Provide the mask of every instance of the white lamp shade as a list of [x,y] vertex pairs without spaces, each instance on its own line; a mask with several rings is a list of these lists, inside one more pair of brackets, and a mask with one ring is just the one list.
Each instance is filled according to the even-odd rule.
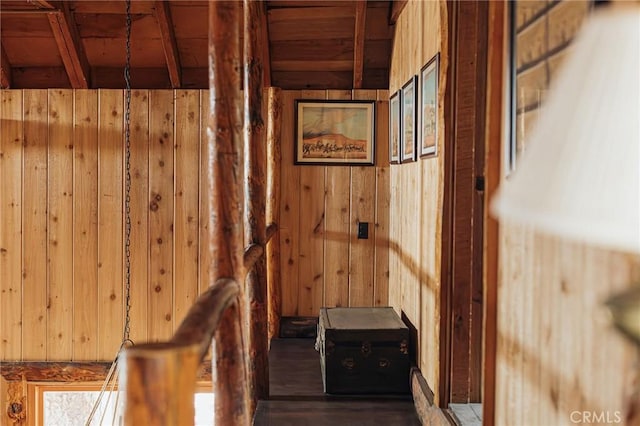
[[527,140],[527,148],[513,173],[499,188],[491,208],[499,218],[531,225],[544,232],[618,250],[640,253],[640,7],[610,6],[596,10],[582,28],[571,47],[572,51],[552,84],[538,121]]

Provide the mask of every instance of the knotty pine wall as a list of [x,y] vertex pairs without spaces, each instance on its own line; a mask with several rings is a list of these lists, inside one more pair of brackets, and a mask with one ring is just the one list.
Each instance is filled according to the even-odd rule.
[[445,2],[436,1],[409,1],[397,21],[394,40],[390,76],[390,94],[398,90],[414,75],[418,75],[421,69],[436,53],[440,52],[440,75],[438,101],[439,108],[438,125],[438,155],[399,165],[391,165],[390,170],[391,201],[389,215],[390,261],[389,302],[399,312],[404,313],[418,331],[418,344],[417,353],[419,366],[429,385],[436,393],[439,385],[440,299],[440,269],[442,230],[444,158],[444,91],[446,84],[445,77],[448,63],[446,41],[447,23]]
[[[5,90],[1,92],[0,186],[0,310],[1,360],[112,360],[121,342],[124,312],[123,253],[123,92],[118,90]],[[388,304],[389,167],[388,162],[388,91],[358,90],[352,91],[284,91],[281,220],[283,315],[317,315],[321,306],[371,306]],[[131,103],[131,207],[132,339],[137,342],[168,338],[207,283],[202,281],[208,261],[199,253],[205,233],[200,188],[202,172],[201,144],[206,140],[207,91],[135,91]],[[376,99],[376,167],[293,166],[294,99]],[[357,222],[370,222],[369,240],[357,240]]]
[[[2,336],[0,360],[113,360],[122,338],[124,311],[123,189],[124,181],[123,119],[124,109],[123,91],[119,90],[5,90],[1,91],[0,178],[0,332]],[[204,214],[200,203],[201,143],[205,137],[208,96],[206,91],[135,90],[131,102],[131,325],[131,338],[137,342],[168,338],[197,296],[208,285],[200,279],[207,264],[199,256],[202,227],[199,217]]]
[[[388,122],[388,90],[303,90],[299,91],[283,91],[283,102],[280,230],[282,289],[282,312],[284,316],[317,316],[322,306],[387,306],[389,287],[389,201]],[[294,165],[294,99],[376,100],[375,138],[376,142],[376,166],[324,166]],[[369,239],[357,239],[357,222],[369,222]]]
[[[621,290],[640,278],[638,261],[630,257],[537,234],[530,229],[515,224],[503,223],[500,228],[499,257],[497,364],[495,421],[497,425],[568,425],[574,423],[570,414],[574,411],[604,414],[603,422],[616,422],[616,412],[623,419],[626,402],[637,370],[637,351],[612,328],[601,304],[613,293]],[[526,146],[526,136],[537,115],[538,100],[545,98],[532,95],[547,91],[549,81],[567,53],[565,48],[587,14],[590,2],[565,1],[553,3],[518,1],[518,82],[521,86],[518,99],[519,138],[522,146]],[[505,178],[501,184],[509,184]]]

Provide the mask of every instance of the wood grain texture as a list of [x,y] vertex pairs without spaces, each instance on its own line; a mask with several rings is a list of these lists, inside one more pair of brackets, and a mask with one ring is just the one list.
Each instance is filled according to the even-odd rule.
[[174,180],[175,184],[174,193],[174,258],[175,284],[173,310],[174,324],[178,325],[198,296],[198,273],[199,261],[198,250],[199,242],[198,193],[200,153],[200,92],[190,90],[181,92],[176,96],[175,113],[175,167]]
[[172,87],[177,88],[181,88],[181,69],[180,60],[171,12],[169,2],[163,1],[155,1],[154,4],[155,17],[157,21],[165,56]]
[[[324,292],[323,284],[324,280],[323,255],[324,251],[323,242],[325,222],[324,197],[319,195],[324,194],[325,182],[324,167],[310,166],[312,167],[301,167],[300,174],[300,225],[299,268],[298,283],[299,288],[298,299],[298,315],[316,316],[323,302]],[[308,90],[301,93],[302,99],[326,99],[326,91],[318,90]]]
[[0,359],[20,359],[22,355],[22,347],[21,343],[22,327],[21,315],[23,290],[22,279],[22,192],[23,128],[21,121],[23,113],[23,97],[21,91],[1,90],[0,95],[0,114],[3,124],[0,134],[0,179],[2,183],[0,191],[0,205],[3,211],[0,217],[0,291],[2,295],[0,299],[0,308],[2,312],[2,320],[0,324],[0,330],[2,337],[0,344]]
[[4,47],[0,44],[0,88],[5,89],[10,88],[12,84],[12,69],[6,53]]
[[48,310],[47,333],[49,337],[47,356],[48,360],[66,360],[72,356],[73,292],[73,164],[73,124],[72,91],[59,89],[49,91],[49,155],[48,164],[49,176],[48,209],[49,216],[48,221],[49,238],[48,245]]
[[149,126],[150,132],[149,141],[149,243],[150,249],[149,272],[149,315],[148,319],[149,339],[153,341],[165,340],[171,336],[173,329],[173,314],[174,272],[173,266],[174,230],[174,140],[174,100],[172,91],[155,91],[150,93],[149,104]]
[[301,168],[294,166],[294,133],[289,130],[294,128],[294,100],[301,97],[300,91],[282,91],[283,104],[282,131],[282,142],[281,195],[280,213],[281,223],[280,229],[281,239],[281,270],[283,287],[282,310],[282,316],[294,316],[301,315],[298,309],[298,301],[299,287],[298,283],[299,267],[298,249],[300,245],[299,235],[300,229],[299,213],[300,209],[300,196],[299,185]]
[[390,191],[389,154],[388,144],[389,140],[388,122],[387,118],[389,113],[388,91],[380,89],[377,93],[376,116],[376,178],[375,198],[374,269],[374,283],[373,306],[389,306],[389,227]]
[[[324,241],[324,300],[323,307],[349,307],[349,291],[350,283],[349,274],[350,218],[351,173],[354,168],[348,167],[325,167],[325,210],[326,214],[325,225],[326,231]],[[352,100],[352,93],[348,90],[341,91],[328,91],[328,98],[338,100]]]
[[354,42],[353,73],[353,88],[358,89],[362,88],[364,65],[364,53],[366,20],[367,4],[367,0],[355,2],[355,19]]
[[[267,155],[266,214],[266,222],[269,226],[280,227],[281,178],[282,156],[281,148],[282,140],[281,134],[282,128],[282,93],[279,88],[269,87],[267,91],[267,129],[266,133]],[[269,340],[278,336],[282,311],[282,289],[280,233],[278,228],[270,238],[267,231],[268,242],[266,248],[268,299],[268,332]]]
[[23,312],[22,316],[23,328],[22,340],[24,360],[43,360],[47,358],[47,249],[48,245],[47,226],[47,211],[48,163],[47,159],[48,143],[48,97],[46,91],[24,91],[24,137],[23,186],[22,190],[23,204],[22,218],[23,222]]
[[[261,38],[265,33],[260,26],[265,22],[262,16],[264,12],[263,5],[253,0],[245,0],[243,4],[244,42],[243,50],[244,64],[244,198],[244,239],[245,247],[255,243],[264,250],[267,244],[266,231],[266,191],[267,157],[264,135],[264,122],[262,110],[263,102],[263,66],[260,50],[263,45]],[[266,257],[263,253],[247,271],[245,282],[246,300],[248,307],[247,326],[247,362],[249,397],[250,401],[249,412],[254,413],[258,400],[269,398],[268,363],[268,325],[267,266]]]
[[207,155],[210,149],[208,140],[207,127],[210,108],[210,104],[209,91],[200,91],[200,114],[201,118],[200,131],[200,160],[199,165],[200,169],[199,186],[199,245],[198,249],[199,253],[199,281],[198,294],[204,293],[213,282],[210,281],[209,274],[209,268],[211,264],[209,257],[211,252],[208,247],[209,241],[207,237],[209,230],[209,218],[211,213],[208,201],[208,190],[205,184],[208,163],[209,159]]
[[69,3],[63,2],[59,11],[46,13],[61,57],[71,84],[72,88],[91,88],[89,63],[84,50],[84,46],[79,36],[74,16],[70,8]]
[[98,344],[98,360],[112,360],[119,348],[122,339],[123,321],[123,260],[124,256],[123,239],[123,92],[119,90],[98,90],[99,109],[98,142],[99,155],[98,198],[98,305],[97,313],[99,327]]
[[150,250],[149,241],[149,206],[148,202],[149,186],[149,148],[150,144],[149,119],[149,90],[133,90],[131,100],[130,151],[130,174],[131,178],[130,203],[131,233],[130,237],[131,257],[131,309],[130,313],[131,327],[130,338],[135,342],[146,342],[149,338],[148,328],[149,302],[149,254]]
[[74,96],[74,144],[73,181],[74,185],[73,210],[74,227],[73,238],[74,257],[73,272],[73,300],[82,301],[80,306],[73,308],[73,359],[97,359],[97,341],[98,319],[95,314],[98,308],[98,237],[98,166],[98,134],[97,130],[98,114],[98,97],[96,91],[75,91]]

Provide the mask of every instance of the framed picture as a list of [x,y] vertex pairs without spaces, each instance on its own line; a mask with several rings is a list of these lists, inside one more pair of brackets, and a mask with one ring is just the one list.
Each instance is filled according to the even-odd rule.
[[375,101],[308,100],[295,100],[295,113],[294,160],[295,164],[324,165],[374,165],[375,159]]
[[420,150],[420,156],[433,156],[437,155],[437,138],[438,96],[439,62],[439,54],[437,54],[421,69],[420,78],[421,83],[420,110],[420,123],[421,127],[419,148]]
[[416,160],[416,118],[417,76],[413,76],[402,88],[401,102],[401,118],[402,122],[401,143],[401,162],[408,162]]
[[400,144],[401,126],[400,119],[401,91],[397,91],[390,97],[389,104],[389,162],[392,164],[396,164],[400,163],[400,153],[401,149]]

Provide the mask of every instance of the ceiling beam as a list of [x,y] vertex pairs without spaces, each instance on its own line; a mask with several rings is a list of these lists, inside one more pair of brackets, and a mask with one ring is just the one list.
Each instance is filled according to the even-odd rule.
[[51,12],[47,14],[51,28],[72,88],[90,88],[90,67],[80,39],[76,25],[75,20],[67,2],[61,3],[59,11]]
[[12,84],[12,76],[11,65],[8,60],[4,47],[0,44],[0,88],[10,88]]
[[408,2],[408,0],[392,0],[390,6],[389,25],[395,25],[401,13]]
[[27,0],[27,3],[33,4],[33,5],[38,7],[40,9],[47,9],[51,10],[56,8],[48,1],[44,0]]
[[168,70],[172,87],[177,88],[181,88],[181,69],[175,33],[172,21],[171,13],[168,1],[163,1],[159,0],[154,2],[155,12],[154,14],[159,28]]
[[365,0],[355,2],[355,21],[354,44],[353,75],[353,88],[358,89],[362,88],[364,65],[364,54],[365,32],[367,1]]
[[266,6],[267,2],[265,1],[260,3],[263,10],[261,17],[260,29],[262,33],[261,36],[262,51],[263,79],[263,87],[271,87],[271,59],[269,39],[267,7]]

